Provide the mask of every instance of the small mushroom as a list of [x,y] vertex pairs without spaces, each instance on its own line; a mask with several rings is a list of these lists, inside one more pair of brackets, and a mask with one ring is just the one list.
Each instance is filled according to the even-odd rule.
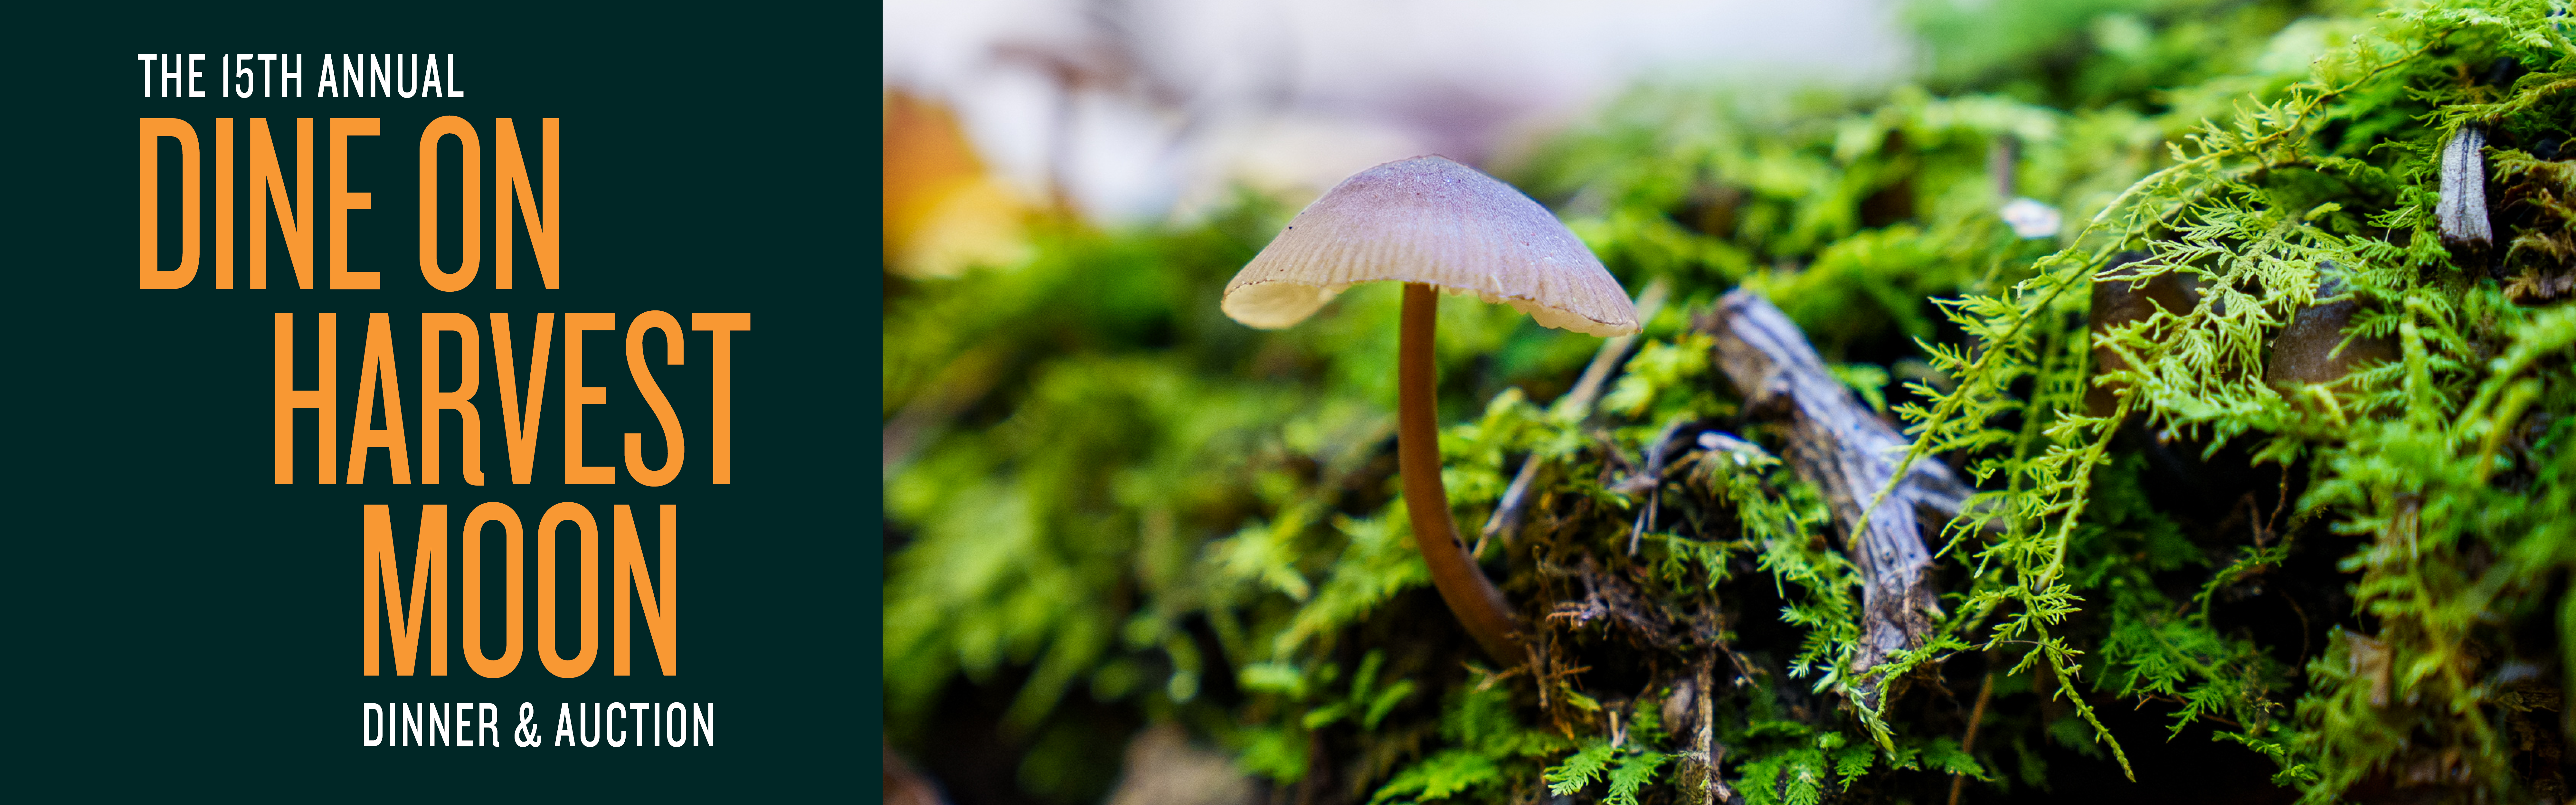
[[1305,209],[1227,285],[1220,308],[1233,319],[1256,328],[1275,329],[1295,325],[1353,284],[1382,281],[1405,282],[1399,352],[1398,459],[1413,530],[1438,592],[1486,653],[1507,664],[1523,661],[1518,621],[1507,601],[1464,550],[1448,507],[1437,443],[1433,354],[1438,289],[1508,304],[1544,325],[1609,338],[1642,329],[1628,295],[1591,252],[1546,209],[1508,185],[1441,156],[1423,156],[1380,165],[1353,175]]
[[2343,298],[2302,307],[2273,343],[2266,374],[2266,381],[2293,391],[2302,384],[2334,384],[2369,364],[2393,360],[2400,355],[2393,339],[2351,337],[2347,332],[2355,315],[2363,311],[2360,303],[2350,296],[2333,263],[2320,265],[2321,283],[2316,295],[2317,299]]
[[2062,224],[2062,215],[2057,209],[2037,200],[2024,197],[2016,197],[2002,206],[1998,214],[2021,239],[2038,239],[2057,236]]
[[[2141,282],[2128,279],[2095,279],[2091,284],[2090,331],[2096,340],[2117,326],[2148,319],[2160,310],[2175,316],[2187,315],[2200,302],[2198,276],[2170,270]],[[2129,385],[2124,382],[2088,386],[2086,404],[2089,415],[2106,417],[2116,410],[2118,395]],[[2130,369],[2128,362],[2112,349],[2096,346],[2093,350],[2094,373],[2098,375]],[[2152,256],[2147,252],[2129,251],[2118,254],[2096,275],[2107,275]]]

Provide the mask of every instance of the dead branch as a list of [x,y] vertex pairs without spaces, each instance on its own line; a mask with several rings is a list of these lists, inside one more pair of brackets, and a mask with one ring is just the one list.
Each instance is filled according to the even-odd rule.
[[[1750,291],[1737,289],[1696,322],[1694,327],[1715,337],[1714,360],[1744,396],[1748,411],[1785,418],[1791,428],[1786,456],[1793,471],[1821,489],[1844,533],[1845,546],[1864,574],[1863,644],[1851,670],[1855,675],[1884,663],[1894,652],[1921,645],[1932,629],[1931,616],[1939,611],[1926,576],[1931,558],[1917,524],[1918,504],[1954,517],[1972,491],[1938,461],[1914,461],[1904,482],[1867,517],[1866,533],[1850,533],[1862,519],[1862,507],[1884,488],[1910,443],[1892,427],[1877,417],[1831,376],[1807,339],[1777,307]],[[1875,708],[1881,683],[1865,687],[1859,705]]]

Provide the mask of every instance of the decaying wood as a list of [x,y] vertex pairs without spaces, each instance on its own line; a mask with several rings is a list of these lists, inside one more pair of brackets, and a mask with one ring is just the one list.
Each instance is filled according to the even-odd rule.
[[2485,194],[2486,171],[2483,150],[2485,139],[2482,127],[2473,122],[2462,126],[2442,148],[2440,186],[2437,213],[2442,240],[2448,245],[2483,250],[2492,244],[2492,236]]
[[[1862,647],[1851,669],[1857,674],[1884,663],[1894,652],[1919,646],[1933,629],[1930,617],[1938,612],[1934,591],[1926,579],[1931,559],[1917,521],[1917,505],[1954,516],[1972,491],[1938,461],[1916,461],[1905,478],[1866,518],[1865,533],[1853,533],[1866,505],[1885,488],[1910,443],[1831,376],[1807,339],[1777,307],[1748,290],[1728,294],[1694,325],[1715,338],[1715,362],[1744,395],[1749,411],[1784,418],[1791,428],[1786,455],[1792,470],[1821,489],[1844,533],[1845,547],[1865,576]],[[1858,705],[1875,708],[1881,683],[1865,685]]]

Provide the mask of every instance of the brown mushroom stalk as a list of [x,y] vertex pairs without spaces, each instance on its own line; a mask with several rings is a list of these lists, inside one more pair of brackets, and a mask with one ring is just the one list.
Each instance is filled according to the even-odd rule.
[[1436,368],[1433,350],[1438,294],[1432,286],[1412,282],[1404,286],[1399,351],[1398,460],[1410,522],[1436,589],[1467,631],[1492,658],[1514,662],[1522,653],[1516,633],[1520,627],[1506,599],[1468,554],[1458,537],[1442,477],[1436,418]]

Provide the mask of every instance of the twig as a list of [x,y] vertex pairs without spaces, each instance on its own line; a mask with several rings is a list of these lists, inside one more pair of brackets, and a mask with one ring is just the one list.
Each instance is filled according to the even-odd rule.
[[[1961,751],[1963,755],[1971,752],[1982,720],[1982,716],[1991,696],[1994,680],[1994,675],[1990,669],[1984,677],[1961,743]],[[1958,805],[1961,798],[1967,777],[1963,774],[1954,774],[1953,780],[1948,801],[1949,805]]]
[[1703,657],[1697,668],[1695,682],[1697,689],[1697,725],[1694,748],[1702,767],[1702,790],[1701,805],[1717,805],[1737,802],[1739,798],[1724,782],[1719,772],[1725,749],[1714,741],[1713,687],[1714,653]]
[[1614,750],[1623,747],[1627,737],[1625,728],[1627,719],[1623,710],[1628,709],[1626,705],[1614,702],[1605,705],[1602,710],[1610,736],[1610,745]]
[[1490,689],[1493,684],[1531,669],[1526,665],[1517,665],[1499,672],[1489,672],[1474,664],[1462,662],[1462,667],[1478,677],[1478,681],[1474,689],[1479,692]]
[[1622,486],[1633,484],[1646,486],[1647,500],[1635,520],[1627,550],[1628,556],[1635,556],[1639,549],[1642,535],[1655,527],[1655,514],[1660,505],[1660,491],[1668,457],[1672,449],[1674,438],[1692,421],[1684,416],[1671,422],[1652,440],[1646,451],[1644,466],[1640,474]]
[[[1538,694],[1540,711],[1549,711],[1549,679],[1541,652],[1541,648],[1535,641],[1523,643],[1527,654],[1528,663]],[[1541,629],[1540,636],[1543,641],[1546,637],[1547,631]]]
[[[2266,520],[2265,531],[2286,541],[2289,536],[2279,531],[2279,520],[2287,505],[2290,480],[2287,473],[2290,468],[2288,461],[2280,463],[2280,481],[2276,504],[2271,514]],[[2258,548],[2262,542],[2258,539]]]
[[2008,199],[2016,197],[2016,166],[2019,153],[2019,139],[2010,133],[1997,136],[1990,147],[1988,157],[1988,172],[1994,184],[1997,198]]

